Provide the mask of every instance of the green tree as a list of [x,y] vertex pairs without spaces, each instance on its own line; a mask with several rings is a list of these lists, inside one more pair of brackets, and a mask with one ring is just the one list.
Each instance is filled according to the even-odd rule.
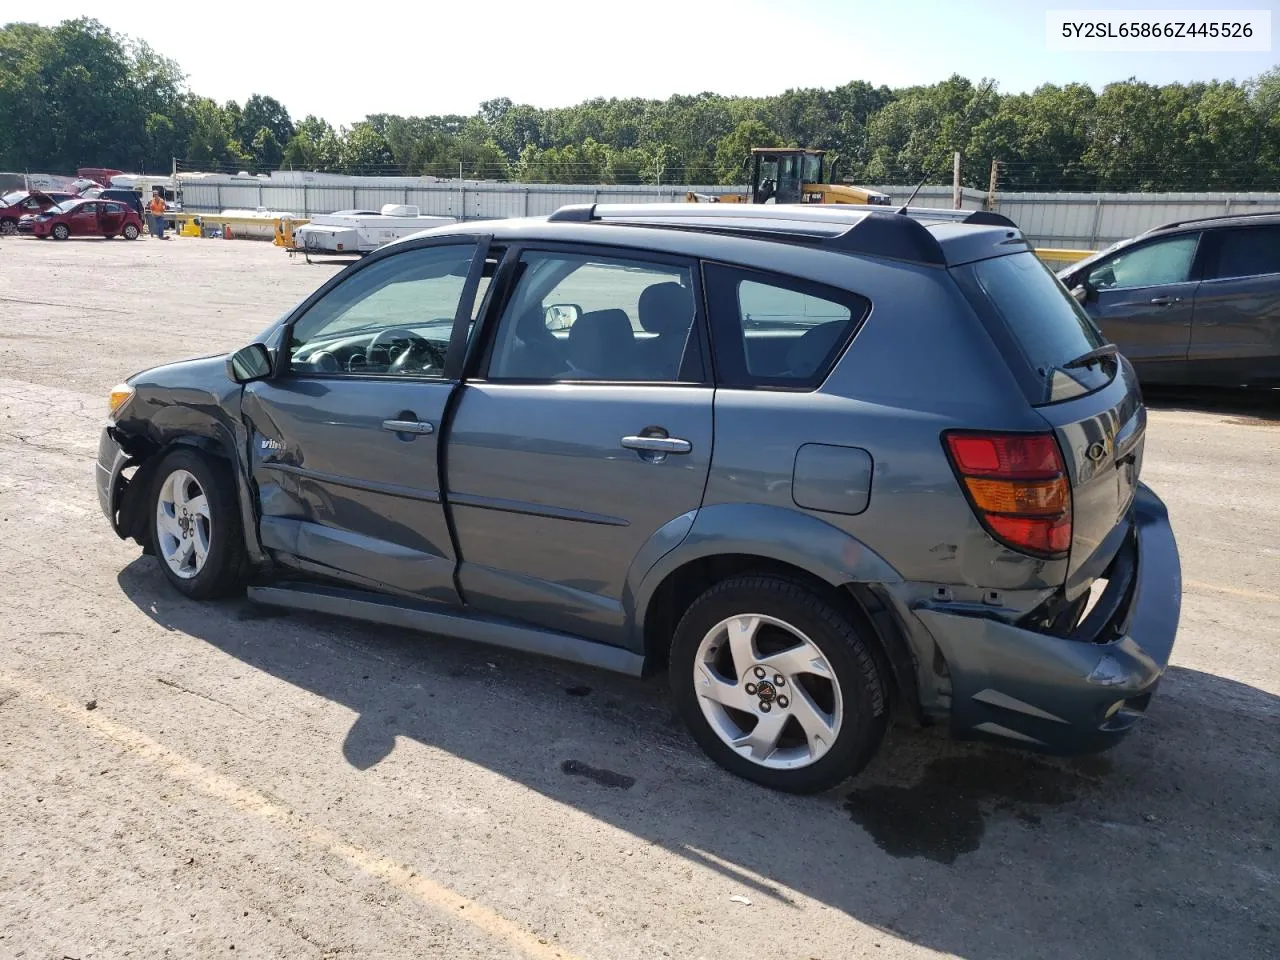
[[283,149],[274,132],[265,126],[258,130],[251,144],[252,152],[256,165],[261,169],[271,170],[279,168],[283,157]]
[[385,174],[393,163],[393,157],[389,146],[384,136],[372,125],[366,122],[358,122],[351,129],[344,131],[341,138],[340,163],[344,172],[359,174]]
[[294,136],[294,125],[286,108],[272,97],[255,94],[246,99],[237,132],[241,140],[255,139],[263,128],[269,129],[278,145],[286,143]]
[[752,147],[784,146],[782,138],[759,120],[742,120],[730,134],[719,141],[716,156],[717,184],[745,184],[747,174],[744,169],[744,163],[750,156]]

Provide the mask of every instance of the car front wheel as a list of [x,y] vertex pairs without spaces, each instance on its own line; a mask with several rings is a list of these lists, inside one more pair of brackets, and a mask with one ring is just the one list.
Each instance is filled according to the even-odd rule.
[[51,232],[52,237],[57,240],[67,240],[70,234],[69,228],[64,224],[55,224],[52,229]]
[[0,221],[0,235],[15,235],[18,231],[18,221],[12,218],[5,218]]
[[134,224],[126,224],[122,232],[123,237],[128,240],[136,240],[139,236],[139,230]]
[[207,599],[229,595],[242,588],[245,581],[245,548],[239,513],[228,468],[221,462],[196,449],[178,449],[167,455],[156,472],[152,498],[151,527],[153,549],[169,582],[182,593],[194,599]]
[[677,627],[671,650],[670,679],[675,704],[695,740],[711,758],[731,772],[771,788],[794,793],[812,793],[832,788],[862,770],[883,741],[888,714],[884,685],[869,644],[845,610],[801,584],[772,576],[747,576],[724,581],[708,589],[690,606]]

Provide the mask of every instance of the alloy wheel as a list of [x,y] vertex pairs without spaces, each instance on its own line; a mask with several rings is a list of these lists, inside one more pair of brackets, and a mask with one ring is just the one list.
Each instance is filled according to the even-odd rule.
[[158,544],[162,557],[173,573],[183,579],[193,579],[204,568],[209,552],[212,526],[208,499],[196,476],[184,469],[178,469],[168,475],[161,484],[156,510],[156,525]]
[[844,717],[843,697],[833,669],[820,648],[799,629],[779,619],[757,614],[743,614],[719,622],[703,637],[694,660],[694,686],[703,715],[719,739],[749,761],[771,769],[796,769],[814,764],[828,752],[839,736]]

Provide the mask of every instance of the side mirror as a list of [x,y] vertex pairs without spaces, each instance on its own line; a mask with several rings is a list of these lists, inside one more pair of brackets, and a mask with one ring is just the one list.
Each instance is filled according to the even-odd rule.
[[566,330],[572,327],[583,312],[580,306],[576,304],[556,304],[547,308],[545,314],[545,322],[548,329],[553,331]]
[[1079,281],[1070,291],[1073,298],[1082,305],[1086,304],[1096,298],[1096,291],[1085,281]]
[[227,361],[227,374],[233,381],[240,383],[246,383],[262,379],[270,375],[272,370],[271,356],[264,344],[255,342],[243,347],[231,354]]

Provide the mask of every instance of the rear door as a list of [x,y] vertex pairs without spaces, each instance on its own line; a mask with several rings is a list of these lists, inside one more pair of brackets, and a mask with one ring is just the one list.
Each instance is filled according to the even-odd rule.
[[480,610],[617,645],[627,644],[629,572],[640,556],[655,560],[684,537],[701,502],[711,457],[713,391],[708,382],[698,280],[692,261],[642,253],[547,244],[510,252],[505,270],[511,279],[487,358],[462,390],[448,439],[447,498],[461,554],[459,578],[467,603]]
[[1134,244],[1095,264],[1084,277],[1097,296],[1086,307],[1105,335],[1130,359],[1144,381],[1184,383],[1196,292],[1199,285],[1199,233],[1190,233]]
[[251,470],[260,500],[260,531],[264,546],[312,571],[429,600],[457,601],[453,578],[456,560],[440,495],[438,456],[445,409],[456,386],[470,325],[471,308],[482,279],[486,238],[450,237],[448,242],[421,243],[387,250],[352,267],[300,309],[292,321],[273,378],[248,384],[243,392],[242,411],[249,432]]
[[1121,357],[1105,356],[1090,363],[1072,363],[1104,344],[1104,338],[1053,274],[1030,251],[978,261],[952,270],[981,316],[998,318],[998,324],[990,329],[1036,410],[1055,431],[1072,485],[1072,543],[1069,555],[1068,578],[1085,569],[1097,576],[1120,544],[1121,521],[1133,499],[1141,468],[1147,416],[1133,368]]
[[99,232],[104,236],[113,236],[119,233],[123,227],[125,215],[125,208],[119,203],[99,201],[100,212],[99,217]]
[[1266,225],[1215,230],[1206,233],[1207,250],[1205,276],[1197,291],[1191,345],[1188,358],[1188,376],[1193,382],[1225,386],[1244,385],[1259,382],[1280,382],[1280,226]]

